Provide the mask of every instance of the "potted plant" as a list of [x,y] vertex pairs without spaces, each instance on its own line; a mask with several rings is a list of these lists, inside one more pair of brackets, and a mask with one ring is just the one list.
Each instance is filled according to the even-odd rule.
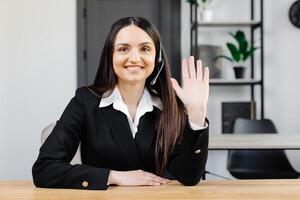
[[191,4],[196,5],[200,7],[199,12],[199,17],[200,21],[207,22],[207,21],[211,21],[212,19],[212,11],[208,9],[207,8],[209,4],[210,4],[212,0],[187,0],[185,1]]
[[247,40],[243,31],[239,30],[234,34],[232,33],[228,33],[236,40],[237,44],[237,45],[230,43],[231,42],[226,43],[227,47],[230,51],[231,57],[224,55],[220,55],[216,57],[216,59],[221,58],[227,59],[228,60],[233,63],[233,68],[235,73],[235,77],[238,79],[240,78],[244,78],[245,70],[244,62],[251,56],[252,56],[256,49],[258,49],[257,47],[253,47]]

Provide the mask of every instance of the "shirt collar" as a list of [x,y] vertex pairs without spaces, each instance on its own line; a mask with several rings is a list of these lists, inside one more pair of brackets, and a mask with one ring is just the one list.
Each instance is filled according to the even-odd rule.
[[[100,108],[109,106],[109,105],[113,104],[114,109],[120,110],[120,107],[123,107],[125,104],[123,100],[120,92],[117,86],[113,89],[113,90],[111,94],[109,94],[110,91],[105,93],[101,99],[99,106]],[[141,108],[143,108],[143,110],[152,111],[154,106],[161,110],[162,108],[162,103],[160,99],[160,98],[150,95],[150,94],[147,88],[145,88],[142,96],[139,102],[138,109]]]

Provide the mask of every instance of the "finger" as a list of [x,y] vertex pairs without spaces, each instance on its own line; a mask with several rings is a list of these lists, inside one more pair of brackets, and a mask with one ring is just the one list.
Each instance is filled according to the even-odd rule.
[[202,80],[203,79],[202,75],[203,77],[202,72],[202,62],[199,58],[199,61],[198,59],[196,65],[197,63],[197,77],[195,78]]
[[155,181],[160,183],[163,184],[167,181],[165,179],[161,177],[156,175],[149,172],[145,172],[148,174],[146,174],[146,178],[152,181]]
[[209,84],[209,68],[207,67],[205,67],[204,74],[204,78],[203,81],[204,79],[204,83]]
[[182,90],[178,83],[176,79],[172,78],[170,79],[173,87],[178,97],[181,98],[182,96]]
[[190,77],[191,79],[195,79],[196,77],[195,65],[194,58],[195,57],[191,56],[189,58],[189,67]]
[[190,78],[189,74],[188,67],[187,59],[183,59],[182,62],[182,69],[181,67],[182,74],[182,78],[183,84],[185,81],[186,80]]
[[163,178],[154,174],[149,172],[145,172],[144,176],[145,174],[145,177],[152,179],[162,180]]
[[150,177],[150,181],[155,182],[157,182],[161,184],[165,184],[168,182],[166,180],[162,178],[157,176],[152,176],[154,177]]
[[153,186],[157,186],[161,185],[161,184],[157,182],[149,181],[149,183],[148,181],[146,185]]

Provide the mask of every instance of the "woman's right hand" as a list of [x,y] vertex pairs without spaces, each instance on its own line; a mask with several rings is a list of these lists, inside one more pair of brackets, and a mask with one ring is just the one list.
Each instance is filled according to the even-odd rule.
[[108,182],[110,185],[129,186],[143,186],[147,185],[150,186],[154,186],[166,184],[170,182],[170,180],[163,178],[149,172],[148,172],[141,170],[123,171],[119,171],[111,170],[108,178]]

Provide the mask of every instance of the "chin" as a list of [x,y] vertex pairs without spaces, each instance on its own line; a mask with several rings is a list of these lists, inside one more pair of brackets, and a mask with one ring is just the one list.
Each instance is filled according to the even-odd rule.
[[141,80],[128,80],[127,83],[130,84],[145,84],[146,79],[145,81],[145,79]]
[[147,79],[142,78],[144,79],[126,79],[126,80],[124,79],[120,82],[123,84],[135,85],[138,84],[145,84],[146,80]]

